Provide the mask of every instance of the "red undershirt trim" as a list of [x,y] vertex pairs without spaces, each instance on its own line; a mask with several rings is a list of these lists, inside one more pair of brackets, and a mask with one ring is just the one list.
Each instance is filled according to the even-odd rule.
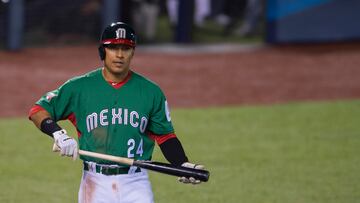
[[81,137],[81,133],[78,129],[77,127],[77,123],[76,118],[74,113],[71,113],[66,119],[70,121],[74,126],[76,129],[78,136],[79,139]]
[[160,145],[168,140],[172,138],[175,138],[176,136],[176,134],[175,133],[171,133],[162,135],[158,135],[151,132],[147,132],[147,135],[152,139],[157,142],[158,145]]
[[[119,82],[106,81],[110,84],[110,85],[116,89],[118,89],[128,82],[128,81],[131,77],[132,73],[132,70],[131,72],[130,70],[128,74],[123,81]],[[104,74],[104,69],[102,70],[103,72],[103,76]]]
[[30,119],[31,117],[31,116],[40,111],[45,110],[44,108],[39,105],[34,105],[30,110],[28,116],[29,120],[32,120]]

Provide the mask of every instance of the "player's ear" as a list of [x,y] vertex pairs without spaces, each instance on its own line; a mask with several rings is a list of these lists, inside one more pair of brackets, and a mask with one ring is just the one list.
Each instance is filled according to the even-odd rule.
[[104,60],[105,58],[105,49],[103,45],[100,45],[98,48],[99,56],[101,60]]
[[135,47],[133,47],[132,50],[131,57],[133,57],[135,53]]

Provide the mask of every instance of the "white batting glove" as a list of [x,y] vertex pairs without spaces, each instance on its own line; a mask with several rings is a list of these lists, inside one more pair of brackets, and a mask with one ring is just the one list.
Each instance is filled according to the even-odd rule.
[[76,160],[78,156],[78,148],[76,140],[73,138],[68,136],[66,131],[63,129],[53,133],[53,136],[55,141],[53,146],[53,150],[54,152],[58,152],[59,151],[61,156],[70,156],[74,159],[72,160]]
[[[185,184],[189,184],[190,183],[195,185],[196,184],[200,184],[201,182],[201,181],[196,179],[192,177],[189,178],[185,177],[180,177],[179,176],[178,181]],[[183,167],[198,169],[203,169],[206,168],[202,165],[195,164],[188,162],[186,162],[181,165]]]

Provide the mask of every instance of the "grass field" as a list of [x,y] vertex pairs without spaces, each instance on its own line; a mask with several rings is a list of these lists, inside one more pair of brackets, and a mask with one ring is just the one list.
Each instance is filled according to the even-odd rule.
[[[192,162],[202,163],[211,171],[210,182],[198,186],[184,185],[176,182],[176,178],[150,172],[156,202],[162,203],[175,202],[208,202],[285,203],[336,202],[347,203],[358,202],[360,198],[360,115],[360,101],[340,101],[336,102],[306,103],[295,103],[283,105],[193,109],[175,109],[172,113],[175,128]],[[11,119],[1,118],[0,123],[1,134],[0,139],[0,202],[38,202],[76,202],[79,182],[81,175],[81,161],[74,162],[51,152],[52,140],[43,135],[25,118],[15,118]],[[157,147],[154,159],[162,161],[164,160]]]

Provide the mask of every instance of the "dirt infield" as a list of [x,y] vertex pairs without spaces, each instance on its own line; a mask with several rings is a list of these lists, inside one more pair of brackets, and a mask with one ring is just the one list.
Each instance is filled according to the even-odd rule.
[[[198,53],[194,52],[183,53],[163,52],[152,53],[151,49],[137,49],[132,65],[134,70],[150,78],[162,87],[172,107],[193,107],[231,105],[281,103],[291,101],[324,100],[360,98],[360,43],[351,44],[304,45],[272,47],[264,46],[249,50],[239,49],[239,51]],[[96,44],[76,47],[59,47],[26,49],[19,53],[0,52],[0,67],[1,117],[10,116],[25,116],[32,105],[42,94],[59,86],[69,78],[86,72],[102,65],[98,58]]]

